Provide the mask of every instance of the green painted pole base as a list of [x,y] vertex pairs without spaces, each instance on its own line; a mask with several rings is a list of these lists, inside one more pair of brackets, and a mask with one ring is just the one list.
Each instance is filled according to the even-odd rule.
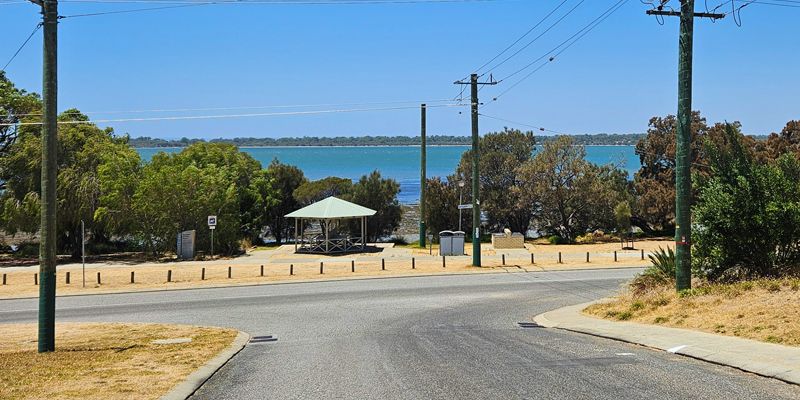
[[427,247],[426,242],[426,226],[424,222],[420,222],[419,227],[420,230],[419,243],[420,248],[425,248]]

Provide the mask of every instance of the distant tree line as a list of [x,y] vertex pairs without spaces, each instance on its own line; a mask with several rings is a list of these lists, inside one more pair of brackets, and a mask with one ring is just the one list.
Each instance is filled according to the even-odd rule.
[[[356,137],[322,137],[250,138],[214,139],[207,141],[213,143],[226,143],[241,147],[324,146],[408,146],[420,144],[420,136],[360,136]],[[641,134],[586,134],[582,135],[570,135],[575,145],[634,145],[645,135]],[[137,148],[184,147],[197,143],[203,143],[207,140],[185,138],[174,140],[146,137],[129,138],[130,145]],[[456,145],[467,146],[471,145],[471,137],[463,136],[431,135],[426,138],[428,145]],[[545,136],[540,138],[541,143],[556,140],[558,136]]]

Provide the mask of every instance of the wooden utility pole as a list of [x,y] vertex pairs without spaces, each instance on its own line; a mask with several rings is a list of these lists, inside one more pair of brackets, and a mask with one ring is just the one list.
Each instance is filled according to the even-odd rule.
[[426,248],[426,183],[426,146],[426,104],[421,104],[421,143],[420,156],[421,164],[420,177],[421,181],[420,188],[420,201],[419,216],[420,220],[419,225],[419,242],[420,248]]
[[39,297],[38,334],[38,352],[55,351],[55,306],[56,284],[56,219],[57,195],[56,191],[57,169],[57,45],[58,0],[33,0],[34,3],[41,6],[43,18],[43,88],[42,93],[43,103],[42,140],[40,248],[40,272],[41,280]]
[[691,198],[692,194],[691,173],[692,154],[691,149],[692,89],[693,32],[694,18],[704,18],[719,19],[724,18],[725,14],[701,13],[694,13],[694,0],[681,0],[681,11],[663,11],[663,5],[654,10],[648,10],[646,14],[661,16],[680,16],[680,21],[677,124],[675,177],[676,175],[676,226],[675,235],[676,249],[675,253],[676,265],[676,290],[681,291],[691,288]]
[[478,74],[471,74],[469,82],[457,81],[454,83],[460,85],[469,84],[471,89],[471,117],[472,139],[472,201],[473,223],[472,241],[473,243],[473,261],[472,266],[481,267],[480,223],[479,179],[480,177],[479,166],[479,159],[480,155],[479,144],[479,110],[478,85],[496,85],[497,83],[492,79],[488,82],[478,82],[479,77]]

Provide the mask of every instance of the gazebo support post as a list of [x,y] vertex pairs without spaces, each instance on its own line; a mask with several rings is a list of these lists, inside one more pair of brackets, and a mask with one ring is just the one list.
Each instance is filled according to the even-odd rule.
[[329,222],[326,218],[326,220],[323,220],[325,229],[325,252],[329,254]]
[[295,233],[294,237],[295,247],[295,252],[297,252],[298,248],[298,231],[299,221],[296,217],[295,219]]
[[362,217],[361,220],[361,234],[362,250],[364,250],[366,246],[366,234],[365,230],[366,226],[366,217]]

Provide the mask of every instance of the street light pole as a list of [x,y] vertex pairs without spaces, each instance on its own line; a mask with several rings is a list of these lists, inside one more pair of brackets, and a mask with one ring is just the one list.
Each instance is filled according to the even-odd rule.
[[463,204],[462,191],[462,190],[465,185],[465,181],[461,179],[458,183],[459,189],[459,208],[458,206],[459,214],[458,229],[459,231],[463,231],[462,226],[462,209],[461,205]]

